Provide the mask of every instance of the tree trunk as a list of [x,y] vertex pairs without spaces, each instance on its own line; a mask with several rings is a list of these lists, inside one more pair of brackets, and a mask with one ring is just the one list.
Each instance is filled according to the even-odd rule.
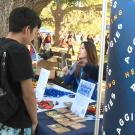
[[8,32],[9,28],[8,30],[8,18],[11,11],[16,7],[24,6],[32,8],[39,14],[40,14],[40,13],[44,7],[48,5],[52,0],[33,0],[35,1],[31,0],[0,0],[0,37],[6,36]]
[[59,41],[60,37],[61,25],[61,20],[60,22],[59,18],[55,18],[55,41],[54,45],[57,46],[61,45],[60,44],[60,39]]
[[8,18],[10,13],[13,8],[14,3],[13,0],[8,0],[4,1],[6,0],[1,0],[0,3],[0,37],[2,37],[6,35],[8,31]]
[[55,20],[55,41],[54,45],[57,46],[61,45],[60,44],[60,39],[59,41],[60,37],[60,33],[62,26],[61,24],[63,20],[64,16],[63,12],[64,12],[62,9],[62,5],[59,5],[58,3],[56,10],[53,11],[52,14]]

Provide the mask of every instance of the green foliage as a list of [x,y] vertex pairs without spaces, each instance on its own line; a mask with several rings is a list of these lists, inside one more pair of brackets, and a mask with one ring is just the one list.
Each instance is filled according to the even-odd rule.
[[65,4],[72,5],[76,4],[78,2],[86,2],[88,0],[56,0],[57,3]]
[[51,7],[54,6],[53,3],[54,5],[53,1],[52,3],[43,9],[40,15],[40,17],[42,21],[42,26],[44,26],[44,27],[54,31],[55,27],[54,26],[55,21],[54,23],[54,19],[51,12]]
[[88,4],[89,3],[93,4],[94,3],[101,3],[103,1],[99,0],[54,0],[58,3],[63,3],[70,4],[74,4],[78,2],[87,3]]
[[65,23],[66,24],[64,28],[62,29],[67,31],[69,30],[74,31],[76,32],[81,31],[84,33],[91,34],[99,34],[101,31],[101,15],[97,12],[91,10],[89,11],[84,11],[86,12],[78,11],[73,11],[69,14],[65,16],[64,20],[66,20]]
[[[43,24],[44,26],[52,30],[54,30],[55,29],[54,24],[55,22],[51,12],[51,9],[55,9],[57,8],[57,4],[65,5],[68,7],[72,7],[72,4],[76,4],[78,1],[82,3],[83,3],[84,7],[85,6],[91,5],[91,7],[90,11],[83,11],[75,10],[77,11],[72,11],[66,14],[63,19],[63,22],[61,22],[62,26],[62,30],[65,31],[74,31],[76,32],[81,31],[85,33],[94,34],[99,34],[101,31],[101,11],[96,11],[95,6],[96,5],[101,5],[102,1],[100,0],[57,0],[57,2],[56,4],[56,0],[54,0],[50,5],[44,8],[40,16],[43,21],[44,19]],[[69,4],[64,4],[67,3]]]

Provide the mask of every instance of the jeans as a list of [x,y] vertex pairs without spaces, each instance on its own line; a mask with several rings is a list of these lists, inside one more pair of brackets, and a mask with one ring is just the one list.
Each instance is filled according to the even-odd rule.
[[9,127],[5,125],[4,126],[1,122],[0,125],[0,135],[31,135],[32,134],[31,129],[32,128],[22,128],[24,129],[16,128]]

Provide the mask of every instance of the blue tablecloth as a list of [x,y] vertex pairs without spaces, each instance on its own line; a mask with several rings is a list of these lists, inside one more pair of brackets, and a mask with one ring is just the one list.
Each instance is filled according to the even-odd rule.
[[[57,135],[56,133],[47,127],[47,125],[53,124],[57,123],[55,121],[47,116],[46,116],[44,112],[42,112],[38,114],[38,116],[39,124],[37,128],[37,132],[36,135]],[[67,132],[59,135],[94,135],[94,126],[95,122],[94,120],[90,120],[82,123],[86,125],[86,128],[84,128],[77,130],[72,130],[69,132]],[[102,125],[103,121],[101,119],[100,122],[100,126],[99,135],[102,135]]]

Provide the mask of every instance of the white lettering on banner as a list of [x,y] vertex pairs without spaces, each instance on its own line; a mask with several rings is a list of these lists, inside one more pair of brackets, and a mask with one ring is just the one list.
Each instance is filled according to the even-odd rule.
[[115,36],[114,38],[113,38],[115,43],[117,43]]
[[120,119],[119,122],[120,126],[123,126],[124,124],[124,123],[123,119]]
[[104,110],[105,108],[105,112],[107,112],[113,107],[114,103],[113,102],[115,99],[115,94],[113,93],[112,92],[111,97],[107,105],[105,105]]
[[130,88],[134,91],[132,92],[135,92],[135,83],[133,84],[132,84]]
[[[127,52],[128,52],[128,54],[130,54],[131,55],[131,53],[133,53],[133,50],[134,48],[133,47],[135,46],[135,38],[134,37],[132,42],[133,42],[133,45],[132,46],[130,45],[127,47]],[[126,63],[129,64],[130,57],[128,56],[124,60]],[[133,45],[134,45],[134,46]]]
[[116,131],[118,135],[121,135],[121,130],[122,132],[121,126],[122,127],[128,122],[132,122],[134,119],[133,115],[134,116],[132,112],[131,114],[125,113],[122,119],[121,117],[119,120],[119,125],[120,127],[115,129],[117,130]]
[[125,114],[124,119],[125,117],[125,121],[129,121],[129,115],[127,114]]
[[108,75],[111,76],[112,72],[112,70],[110,68],[108,71]]
[[113,47],[114,45],[113,41],[110,41],[110,47]]
[[127,49],[128,53],[132,53],[133,49],[133,47],[129,45]]
[[131,113],[131,121],[133,121],[134,120],[133,113]]
[[118,24],[118,29],[121,30],[122,30],[123,26],[122,24]]
[[119,135],[121,134],[121,130],[122,129],[118,128],[116,130]]
[[108,108],[110,111],[110,106],[109,102],[107,106]]
[[122,10],[119,10],[118,15],[121,16],[122,16],[123,12]]
[[129,61],[130,57],[126,57],[125,60],[126,63],[129,64]]
[[118,3],[116,2],[118,1],[114,1],[113,6],[113,8],[116,8]]
[[111,106],[112,108],[113,104],[113,103],[111,99],[110,99],[109,103]]
[[106,69],[108,72],[109,67],[107,63]]
[[111,95],[112,100],[113,99],[115,99],[115,94],[113,92]]
[[117,34],[115,34],[118,39],[120,38],[120,34],[118,30],[116,33]]
[[114,47],[114,43],[118,43],[117,42],[121,35],[119,31],[118,30],[122,30],[123,29],[123,25],[122,24],[118,24],[118,29],[116,32],[114,38],[113,36],[113,40],[110,41],[110,47]]
[[133,40],[133,44],[135,45],[135,37]]

